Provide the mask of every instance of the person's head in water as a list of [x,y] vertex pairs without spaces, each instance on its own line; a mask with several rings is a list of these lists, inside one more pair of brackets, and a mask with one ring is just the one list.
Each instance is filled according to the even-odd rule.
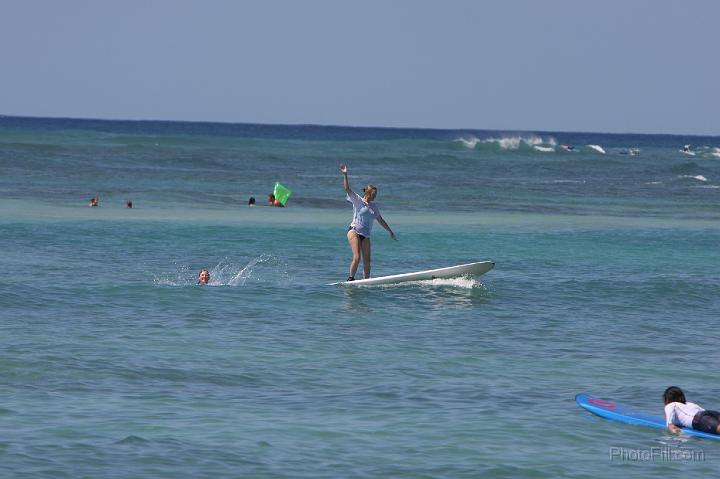
[[198,284],[208,284],[210,279],[210,275],[208,270],[206,269],[202,269],[199,274],[198,279]]
[[367,185],[367,186],[363,188],[363,194],[364,192],[363,198],[367,201],[374,201],[377,195],[377,189],[374,185],[370,184]]
[[250,197],[248,201],[248,205],[250,206],[254,206],[256,203],[256,201],[254,197]]
[[93,207],[97,207],[99,204],[99,196],[97,196],[90,199],[89,206]]
[[132,200],[128,199],[127,199],[126,203],[126,207],[129,208],[133,208],[133,205]]
[[276,198],[274,194],[269,194],[268,197],[268,206],[280,207],[284,207],[284,204],[283,204]]
[[663,397],[665,405],[669,404],[673,402],[677,402],[685,404],[686,403],[686,399],[682,390],[678,387],[674,386],[669,386],[664,392]]

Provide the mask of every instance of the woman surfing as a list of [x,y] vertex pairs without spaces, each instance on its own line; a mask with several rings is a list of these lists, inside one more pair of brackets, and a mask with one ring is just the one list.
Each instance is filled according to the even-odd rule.
[[350,266],[348,281],[354,281],[361,255],[363,260],[363,273],[365,279],[370,278],[371,262],[371,245],[370,236],[375,218],[383,228],[387,230],[393,240],[397,241],[396,237],[381,215],[378,207],[374,202],[377,195],[377,188],[370,184],[363,188],[363,196],[358,195],[350,188],[348,180],[348,167],[344,164],[339,167],[343,177],[343,184],[347,195],[346,199],[353,204],[353,218],[347,233],[347,238],[351,248],[353,256]]

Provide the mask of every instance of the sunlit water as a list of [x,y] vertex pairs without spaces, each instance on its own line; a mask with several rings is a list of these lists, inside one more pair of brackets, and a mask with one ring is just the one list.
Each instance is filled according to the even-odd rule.
[[[0,235],[5,276],[0,285],[0,431],[0,474],[4,477],[576,477],[716,474],[720,442],[674,437],[663,431],[613,423],[590,415],[574,403],[575,393],[588,392],[660,415],[662,390],[673,383],[684,388],[691,401],[719,410],[716,323],[720,309],[719,160],[712,155],[720,139],[702,138],[692,159],[677,150],[689,140],[679,137],[374,130],[181,124],[82,122],[2,118],[0,122]],[[344,236],[351,214],[337,170],[340,161],[350,164],[352,185],[378,184],[380,209],[400,239],[394,243],[378,225],[373,236],[373,275],[391,274],[486,260],[497,263],[485,276],[350,289],[326,286],[347,276],[350,251]],[[687,448],[705,453],[705,461],[620,461],[611,459],[611,449]],[[245,206],[251,194],[261,203],[277,179],[294,191],[286,209]],[[210,285],[195,285],[200,268],[210,269]],[[100,192],[100,208],[87,208],[88,199]],[[560,150],[561,143],[580,145],[578,153]],[[639,157],[623,153],[623,148],[641,148]],[[124,209],[125,198],[132,197],[135,209]]]

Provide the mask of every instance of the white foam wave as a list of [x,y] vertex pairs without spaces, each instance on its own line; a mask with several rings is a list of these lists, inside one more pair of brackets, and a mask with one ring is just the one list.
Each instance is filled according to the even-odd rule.
[[533,147],[546,145],[555,146],[555,140],[550,137],[547,141],[540,137],[535,135],[528,137],[518,136],[495,138],[490,138],[482,141],[485,143],[497,144],[501,148],[507,150],[515,150],[519,148],[523,145],[531,146]]
[[475,147],[481,140],[475,137],[465,138],[461,137],[454,140],[452,141],[464,143],[463,144],[464,146],[471,149],[475,148]]
[[693,188],[711,189],[720,189],[720,185],[698,185]]
[[543,152],[554,152],[555,150],[555,148],[551,146],[545,147],[547,146],[543,146],[536,145],[532,146],[537,150]]
[[453,278],[438,278],[430,280],[426,280],[410,281],[397,283],[365,286],[362,287],[375,288],[393,288],[413,286],[432,287],[446,287],[467,289],[480,288],[484,288],[484,285],[479,281],[471,277],[457,277]]
[[454,278],[438,278],[431,280],[421,281],[420,283],[433,286],[434,287],[449,287],[467,289],[472,289],[480,287],[484,287],[481,282],[471,277],[458,277]]
[[606,151],[599,145],[593,144],[587,145],[587,146],[597,151],[602,154],[606,154]]
[[705,176],[701,175],[682,175],[677,178],[681,178],[694,179],[700,181],[707,182],[708,180]]
[[483,143],[495,143],[499,145],[502,149],[507,149],[514,150],[519,148],[522,143],[526,144],[531,146],[542,145],[542,139],[535,136],[527,138],[521,137],[514,137],[492,138],[484,140]]
[[714,156],[720,158],[720,148],[716,147],[714,147],[712,152],[710,153]]
[[[504,150],[516,150],[523,146],[534,147],[541,151],[552,151],[557,144],[556,140],[552,137],[543,138],[536,135],[532,135],[527,137],[523,136],[512,136],[496,138],[489,138],[482,140],[474,136],[467,138],[463,137],[452,140],[456,142],[460,142],[466,147],[471,149],[476,148],[479,143],[486,144],[493,144],[497,145]],[[551,148],[548,150],[543,148]]]
[[660,181],[654,181],[650,182],[646,182],[643,184],[650,185],[655,185],[662,184],[662,182]]
[[424,280],[405,283],[406,284],[415,284],[424,286],[441,287],[449,287],[467,289],[472,289],[478,287],[482,287],[482,283],[471,277],[457,277],[453,278],[438,278],[430,280]]

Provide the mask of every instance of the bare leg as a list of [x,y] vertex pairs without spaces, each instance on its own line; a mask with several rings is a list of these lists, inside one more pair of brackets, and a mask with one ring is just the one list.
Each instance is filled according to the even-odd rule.
[[347,238],[351,248],[353,256],[350,266],[349,273],[350,278],[355,276],[358,266],[360,259],[360,242],[359,238],[357,234],[354,230],[350,230],[347,234]]
[[369,236],[361,242],[360,246],[362,254],[363,260],[363,266],[364,278],[370,278],[371,264],[371,242]]

